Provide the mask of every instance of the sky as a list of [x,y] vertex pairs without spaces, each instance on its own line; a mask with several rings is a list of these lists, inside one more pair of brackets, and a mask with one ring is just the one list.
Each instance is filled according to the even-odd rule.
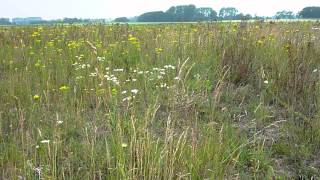
[[290,10],[296,13],[307,6],[320,6],[320,0],[1,0],[0,13],[0,17],[12,18],[15,17],[41,17],[45,19],[58,19],[66,17],[75,18],[73,17],[82,18],[96,18],[111,19],[124,16],[129,17],[137,16],[149,11],[159,11],[157,10],[165,11],[170,7],[174,5],[194,4],[198,7],[210,7],[218,12],[221,7],[234,7],[244,14],[249,13],[253,15],[264,16],[273,16],[277,11],[286,10]]

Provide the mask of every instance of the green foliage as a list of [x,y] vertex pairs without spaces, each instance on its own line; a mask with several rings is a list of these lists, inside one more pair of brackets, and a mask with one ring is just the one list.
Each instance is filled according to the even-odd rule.
[[238,12],[238,10],[236,8],[232,7],[228,7],[226,8],[221,8],[219,12],[219,16],[221,19],[230,20],[235,18]]
[[174,6],[170,8],[165,12],[159,11],[152,12],[148,12],[143,14],[138,17],[138,22],[185,22],[204,21],[208,21],[213,20],[217,18],[217,13],[211,8],[198,8],[197,9],[195,5],[183,5],[179,6]]
[[140,22],[172,22],[173,20],[173,19],[170,15],[170,14],[160,11],[155,11],[157,12],[148,12],[143,14],[139,16],[137,21]]
[[303,10],[299,12],[300,17],[305,18],[320,18],[320,7],[304,7],[306,8],[302,9]]
[[124,17],[119,17],[115,19],[114,18],[114,22],[129,22],[130,20],[128,18]]
[[275,18],[280,19],[294,19],[295,18],[295,14],[291,11],[287,11],[283,10],[285,11],[280,11],[276,13]]
[[10,25],[11,23],[9,19],[10,18],[0,18],[0,25]]

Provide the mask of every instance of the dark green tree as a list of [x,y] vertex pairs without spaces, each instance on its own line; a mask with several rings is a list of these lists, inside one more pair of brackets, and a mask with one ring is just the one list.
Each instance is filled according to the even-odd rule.
[[115,19],[114,18],[114,22],[129,22],[130,20],[126,17],[119,17]]
[[0,25],[10,25],[11,24],[9,18],[0,18]]
[[196,11],[196,6],[194,5],[185,5],[187,6],[183,6],[183,20],[187,22],[193,21],[194,15]]
[[194,20],[195,12],[196,14],[196,6],[194,5],[180,5],[182,6],[177,6],[169,8],[166,12],[166,13],[170,14],[173,20],[173,21],[180,22],[190,22]]
[[176,14],[176,7],[174,6],[171,7],[165,12],[169,14],[174,15]]
[[235,19],[238,12],[238,10],[236,8],[232,7],[228,7],[226,8],[221,8],[219,12],[219,18],[226,20],[230,20]]
[[278,19],[294,19],[295,18],[295,14],[291,11],[287,11],[283,10],[284,11],[280,11],[276,13],[275,18]]
[[232,19],[237,20],[248,20],[252,19],[252,16],[250,14],[246,14],[240,13],[238,14]]
[[217,19],[217,12],[212,9],[213,8],[204,7],[202,8],[197,8],[193,19],[195,21],[211,21]]
[[138,17],[137,21],[140,22],[170,22],[172,18],[171,18],[170,14],[166,13],[162,11],[157,11],[153,12],[148,12],[143,14]]
[[320,18],[320,7],[316,7],[314,6],[312,7],[306,7],[301,11],[299,12],[299,16],[302,18]]

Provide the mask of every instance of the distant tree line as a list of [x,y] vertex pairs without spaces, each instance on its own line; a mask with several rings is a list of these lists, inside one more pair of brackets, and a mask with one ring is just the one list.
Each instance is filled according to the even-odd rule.
[[9,18],[0,18],[0,25],[10,25],[11,23]]
[[275,18],[278,19],[294,19],[298,17],[291,11],[287,11],[283,10],[285,11],[280,11],[276,13]]
[[165,12],[161,11],[149,12],[143,14],[138,17],[137,21],[140,22],[184,22],[203,21],[208,21],[215,20],[218,18],[217,14],[218,13],[211,8],[207,7],[198,8],[197,9],[195,5],[183,5],[179,6],[175,6],[171,7]]
[[[306,18],[304,19],[313,18],[320,18],[320,7],[307,7],[303,9],[297,14],[295,14],[291,11],[280,11],[276,13],[273,17],[259,17],[248,14],[239,13],[237,9],[233,7],[229,7],[221,8],[218,13],[210,7],[204,7],[198,8],[194,5],[186,5],[174,6],[170,7],[167,11],[159,11],[147,12],[139,16],[135,21],[140,22],[190,22],[205,21],[228,20],[239,20],[262,19],[285,19]],[[115,18],[114,22],[128,22],[131,20],[125,17]]]

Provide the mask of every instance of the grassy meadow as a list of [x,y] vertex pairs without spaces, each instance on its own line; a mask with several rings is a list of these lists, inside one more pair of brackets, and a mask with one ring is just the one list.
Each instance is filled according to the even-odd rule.
[[45,26],[20,26],[0,27],[0,179],[207,179],[259,179],[320,178],[320,28],[320,22],[252,22],[139,25],[67,25]]

